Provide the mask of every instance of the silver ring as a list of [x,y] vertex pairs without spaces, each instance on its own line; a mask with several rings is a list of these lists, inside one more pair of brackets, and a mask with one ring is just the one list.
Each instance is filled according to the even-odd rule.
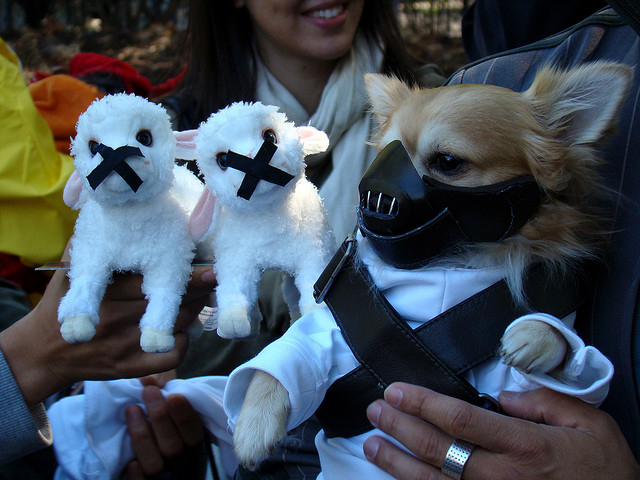
[[455,439],[448,450],[441,469],[444,474],[449,477],[457,480],[461,480],[464,467],[472,451],[475,447],[475,445],[469,442],[459,439]]

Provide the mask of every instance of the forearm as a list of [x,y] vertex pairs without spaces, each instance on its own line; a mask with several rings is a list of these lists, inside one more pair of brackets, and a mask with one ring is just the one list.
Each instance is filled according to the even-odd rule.
[[64,342],[59,333],[58,326],[55,316],[51,317],[47,314],[45,309],[39,305],[22,319],[0,333],[0,348],[29,409],[72,382],[71,378],[66,373],[56,359],[61,351],[65,347]]

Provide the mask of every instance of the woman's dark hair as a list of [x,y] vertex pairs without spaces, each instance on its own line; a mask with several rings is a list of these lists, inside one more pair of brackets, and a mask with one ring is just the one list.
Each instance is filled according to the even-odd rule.
[[[253,27],[247,8],[235,8],[232,1],[190,0],[189,23],[185,47],[187,52],[188,68],[180,87],[179,128],[195,128],[212,113],[235,101],[254,101],[256,83],[254,51],[252,47]],[[404,45],[396,17],[392,0],[365,1],[359,29],[367,38],[379,42],[384,55],[382,72],[391,73],[413,84],[416,80],[412,63]]]

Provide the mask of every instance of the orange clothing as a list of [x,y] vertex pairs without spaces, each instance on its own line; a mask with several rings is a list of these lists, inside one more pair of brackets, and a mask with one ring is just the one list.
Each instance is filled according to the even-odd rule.
[[60,153],[69,154],[70,139],[75,136],[75,129],[78,118],[95,99],[103,97],[104,93],[94,86],[67,75],[52,75],[29,85],[28,88],[34,103],[39,112],[46,121],[53,132],[56,148]]

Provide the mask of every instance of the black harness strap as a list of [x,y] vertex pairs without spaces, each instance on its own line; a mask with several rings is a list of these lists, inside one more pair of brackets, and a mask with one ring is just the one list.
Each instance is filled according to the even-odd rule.
[[[327,437],[348,437],[364,433],[372,428],[366,417],[366,407],[375,400],[383,397],[383,391],[391,382],[400,381],[417,384],[486,408],[497,409],[497,402],[480,393],[460,375],[486,360],[495,356],[500,339],[506,327],[516,318],[532,310],[515,305],[505,281],[501,281],[448,310],[415,330],[411,329],[392,307],[376,286],[364,266],[352,257],[354,239],[347,239],[333,258],[316,284],[315,291],[318,301],[324,300],[333,314],[360,366],[334,383],[328,391],[317,413]],[[533,268],[526,281],[526,289],[530,303],[539,311],[549,312],[561,318],[576,310],[578,296],[573,282],[560,285],[550,282],[543,268]]]

